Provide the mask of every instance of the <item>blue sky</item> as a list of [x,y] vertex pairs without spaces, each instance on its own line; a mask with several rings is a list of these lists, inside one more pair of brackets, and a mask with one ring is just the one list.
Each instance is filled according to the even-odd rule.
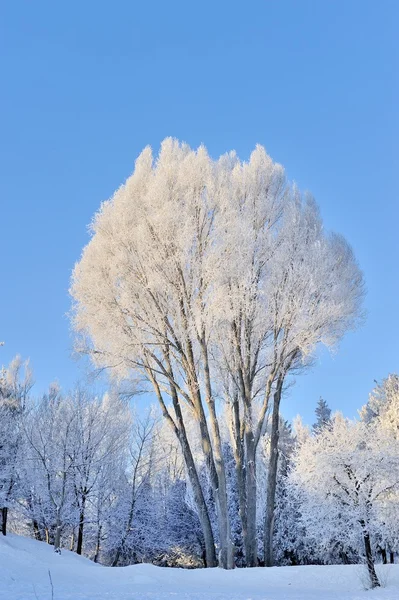
[[399,4],[394,0],[294,0],[170,2],[76,2],[24,1],[2,2],[0,24],[1,77],[0,194],[0,255],[1,259],[0,340],[7,342],[0,350],[0,364],[6,364],[17,353],[32,360],[38,393],[54,378],[67,388],[79,377],[80,367],[70,358],[72,339],[66,314],[71,304],[67,292],[71,270],[88,238],[87,226],[94,212],[131,173],[136,156],[147,143],[157,149],[163,137],[174,136],[196,146],[203,141],[213,157],[234,148],[244,160],[257,142],[263,144],[274,159],[284,164],[289,178],[315,194],[327,228],[343,233],[351,243],[366,277],[368,318],[362,329],[348,335],[333,358],[323,351],[313,371],[299,377],[284,402],[283,411],[289,418],[299,412],[310,422],[319,395],[351,417],[365,401],[374,381],[399,368],[398,265],[399,249],[398,154],[399,124],[398,44]]

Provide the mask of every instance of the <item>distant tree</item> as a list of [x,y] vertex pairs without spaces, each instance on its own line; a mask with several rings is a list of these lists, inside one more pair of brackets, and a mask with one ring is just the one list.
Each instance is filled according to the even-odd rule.
[[74,458],[73,481],[76,504],[78,508],[79,518],[76,550],[77,554],[82,554],[83,538],[87,507],[95,495],[98,488],[97,484],[108,462],[112,463],[121,450],[126,448],[131,426],[131,414],[126,404],[122,403],[117,395],[107,394],[100,398],[92,395],[84,390],[77,388],[70,397],[75,415],[74,435],[76,442],[74,446]]
[[[28,473],[33,477],[32,486],[40,486],[43,504],[48,517],[48,521],[54,537],[54,549],[56,553],[61,553],[61,537],[64,524],[73,520],[73,490],[74,470],[76,466],[75,454],[76,444],[75,428],[77,416],[73,403],[70,398],[62,396],[57,387],[51,387],[49,393],[43,396],[40,401],[24,422],[24,431],[28,453]],[[45,535],[49,537],[50,531]]]
[[132,546],[135,542],[133,533],[141,529],[137,524],[136,514],[140,509],[140,501],[142,501],[141,511],[143,516],[148,500],[151,474],[154,466],[154,431],[156,422],[153,414],[149,413],[144,419],[140,420],[136,418],[131,432],[126,459],[126,468],[124,474],[123,493],[120,498],[117,510],[117,517],[116,521],[118,534],[116,538],[116,545],[115,552],[112,562],[112,566],[117,566],[121,558],[127,559],[127,548]]
[[[399,374],[392,373],[379,383],[375,387],[370,394],[368,401],[359,412],[361,418],[365,423],[372,424],[378,428],[385,435],[399,441]],[[385,514],[383,519],[384,531],[381,537],[380,547],[383,560],[387,562],[387,555],[389,551],[390,563],[394,562],[395,550],[397,553],[399,546],[399,493],[397,493],[395,502],[389,504],[390,509],[389,514]]]
[[374,566],[373,553],[373,544],[378,538],[384,517],[389,515],[390,509],[395,503],[399,486],[399,465],[398,442],[385,434],[373,424],[368,425],[363,422],[349,421],[337,413],[332,419],[330,427],[321,429],[316,436],[303,436],[302,441],[297,447],[291,479],[296,487],[298,497],[303,497],[300,510],[305,527],[321,545],[329,548],[333,536],[344,548],[363,547],[362,552],[366,561],[372,588],[380,585]]
[[28,396],[33,384],[33,380],[28,360],[24,364],[18,355],[10,364],[8,368],[0,370],[0,504],[2,520],[2,534],[6,536],[7,526],[8,510],[18,478],[18,462],[21,450],[21,419],[25,409]]
[[394,373],[387,376],[382,382],[377,384],[370,394],[368,401],[359,412],[361,419],[367,423],[378,420],[382,427],[392,432],[395,437],[399,438],[399,375]]
[[312,428],[315,433],[317,433],[331,422],[331,410],[328,405],[326,401],[320,396],[316,407],[315,412],[317,419]]

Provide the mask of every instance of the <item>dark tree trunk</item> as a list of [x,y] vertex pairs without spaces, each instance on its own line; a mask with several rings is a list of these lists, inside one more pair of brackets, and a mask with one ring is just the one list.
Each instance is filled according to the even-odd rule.
[[244,558],[242,566],[247,566],[247,553],[248,542],[247,519],[247,506],[246,483],[246,470],[244,464],[244,441],[242,438],[240,416],[240,412],[237,393],[232,400],[232,432],[233,448],[235,463],[235,470],[237,482],[239,505],[239,510],[241,525],[242,540],[244,549]]
[[387,554],[386,549],[381,548],[381,551],[380,549],[383,564],[387,564]]
[[365,548],[366,562],[367,567],[370,580],[371,588],[379,587],[380,585],[375,569],[372,554],[370,538],[369,534],[366,530],[363,535]]
[[[239,511],[241,523],[242,538],[245,557],[243,566],[247,566],[246,559],[247,549],[247,506],[246,499],[245,476],[245,470],[242,449],[235,453],[235,469],[237,482],[239,501]],[[240,439],[237,444],[241,444]]]
[[36,540],[41,541],[42,541],[42,534],[41,536],[39,525],[37,521],[35,520],[33,520],[32,527],[33,525],[34,536]]
[[203,563],[204,568],[207,568],[207,562],[206,555],[205,546],[202,550],[201,554],[201,558]]
[[101,535],[102,527],[103,526],[99,525],[97,534],[96,545],[95,553],[94,558],[94,562],[97,563],[99,558],[101,541]]
[[82,494],[82,501],[79,519],[78,533],[77,542],[77,548],[76,552],[78,555],[82,555],[83,537],[84,524],[85,508],[86,496]]
[[54,539],[54,549],[55,553],[60,554],[61,554],[61,545],[60,547],[61,541],[61,507],[57,506],[56,511],[56,525]]
[[7,532],[7,527],[8,511],[8,507],[3,507],[2,510],[2,532],[3,536],[6,536]]
[[394,564],[394,552],[390,552],[390,564]]

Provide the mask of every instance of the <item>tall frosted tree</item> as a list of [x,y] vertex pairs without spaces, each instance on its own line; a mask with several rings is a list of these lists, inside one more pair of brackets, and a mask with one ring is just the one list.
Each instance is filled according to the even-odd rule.
[[[362,278],[351,250],[342,237],[325,233],[315,202],[287,183],[281,166],[274,163],[259,145],[245,164],[233,152],[213,161],[202,146],[196,151],[174,140],[166,139],[156,161],[147,147],[136,161],[135,172],[95,216],[92,226],[92,237],[74,271],[71,292],[74,299],[74,327],[81,335],[83,346],[98,367],[109,369],[116,377],[144,375],[156,396],[163,414],[180,444],[203,532],[207,564],[233,568],[234,562],[225,459],[221,433],[221,418],[228,414],[235,463],[246,565],[257,565],[256,514],[257,481],[256,474],[256,451],[265,428],[266,415],[272,402],[271,452],[268,474],[264,548],[266,565],[272,563],[272,535],[278,458],[279,410],[284,383],[291,372],[306,367],[318,342],[331,348],[357,320],[362,296]],[[216,506],[218,549],[217,553],[209,512],[199,476],[198,465],[187,430],[194,424]],[[228,404],[229,411],[217,411],[219,401]]]

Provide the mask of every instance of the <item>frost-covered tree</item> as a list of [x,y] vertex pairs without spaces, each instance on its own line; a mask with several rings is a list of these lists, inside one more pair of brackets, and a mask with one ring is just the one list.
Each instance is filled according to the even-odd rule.
[[61,538],[63,526],[73,521],[73,489],[72,485],[76,463],[75,458],[75,447],[77,440],[75,434],[75,429],[77,416],[73,403],[70,398],[64,398],[57,387],[52,387],[47,395],[42,398],[40,402],[24,421],[24,431],[28,456],[28,464],[34,477],[32,483],[35,488],[40,486],[43,506],[45,512],[54,537],[54,549],[56,553],[61,553]]
[[317,419],[312,428],[314,432],[318,432],[330,423],[331,419],[331,410],[328,405],[326,401],[320,396],[315,410],[315,414]]
[[131,411],[114,393],[98,397],[81,388],[64,395],[56,385],[52,385],[48,393],[38,401],[30,403],[29,408],[22,421],[24,438],[24,451],[25,459],[20,469],[20,491],[19,504],[24,515],[29,519],[36,538],[53,542],[57,553],[66,542],[66,536],[70,538],[69,547],[81,555],[84,545],[84,533],[89,534],[88,548],[94,548],[98,558],[105,515],[109,509],[110,498],[115,491],[115,480],[120,474],[121,455],[127,450],[127,440],[131,426]]
[[310,364],[313,352],[319,342],[330,348],[338,342],[347,329],[355,324],[362,293],[361,276],[350,249],[340,236],[329,236],[324,233],[318,210],[312,200],[301,206],[296,198],[281,232],[282,242],[278,250],[279,259],[273,284],[274,293],[271,298],[274,325],[273,332],[274,347],[278,357],[279,368],[273,400],[270,461],[268,474],[267,507],[265,521],[264,548],[266,565],[273,564],[272,542],[274,507],[278,458],[279,409],[284,382],[291,373]]
[[[131,432],[126,459],[126,464],[124,474],[123,490],[116,510],[119,527],[119,531],[116,541],[115,553],[112,562],[112,566],[117,566],[122,556],[126,559],[127,548],[137,545],[137,532],[140,528],[136,524],[136,513],[141,511],[142,518],[149,502],[150,479],[154,461],[153,435],[156,423],[153,415],[149,414],[142,420],[136,419]],[[143,530],[139,534],[143,536]]]
[[91,396],[88,392],[78,388],[71,396],[70,400],[76,416],[74,426],[74,455],[73,482],[76,505],[78,509],[79,519],[77,530],[76,550],[77,554],[82,554],[84,526],[86,518],[87,508],[98,488],[97,484],[109,462],[113,463],[120,452],[126,448],[131,426],[131,415],[127,406],[121,402],[116,394],[106,394],[101,398]]
[[[332,347],[357,320],[362,293],[362,278],[350,249],[342,237],[325,234],[315,202],[310,198],[303,199],[296,188],[285,183],[283,170],[258,146],[247,163],[241,163],[233,152],[213,162],[203,146],[196,151],[171,139],[164,141],[157,161],[147,147],[138,159],[133,174],[108,203],[103,204],[92,225],[93,236],[74,272],[71,291],[75,301],[74,327],[86,340],[85,347],[98,367],[107,368],[116,376],[144,375],[154,390],[163,414],[180,443],[205,542],[207,565],[216,564],[214,531],[199,474],[201,463],[205,464],[216,508],[219,565],[228,569],[234,566],[232,524],[229,512],[229,494],[218,401],[229,403],[232,420],[231,432],[246,560],[248,567],[257,564],[256,453],[271,400],[273,405],[264,543],[266,564],[272,564],[272,540],[278,457],[279,409],[283,387],[290,373],[307,365],[318,342]],[[187,430],[193,420],[203,458],[194,456]]]
[[189,481],[186,475],[184,462],[178,442],[164,422],[157,422],[153,443],[153,462],[151,478],[152,497],[150,501],[151,507],[151,525],[153,529],[148,532],[151,542],[150,554],[152,562],[164,566],[206,566],[206,559],[204,542],[200,522],[193,499]]
[[[374,424],[383,434],[393,438],[399,441],[399,376],[396,374],[391,374],[380,383],[378,383],[369,396],[368,402],[364,405],[360,411],[360,417],[364,422]],[[385,514],[383,524],[385,530],[381,537],[381,542],[380,546],[383,560],[387,561],[387,551],[390,555],[390,562],[394,562],[394,554],[398,551],[399,545],[399,511],[397,508],[399,505],[399,494],[396,494],[396,500],[387,504],[389,508],[388,514]]]
[[384,434],[375,425],[346,420],[338,412],[331,421],[330,427],[324,428],[315,435],[303,436],[301,442],[297,447],[291,479],[297,494],[301,499],[301,513],[303,522],[309,535],[313,536],[328,552],[332,538],[339,541],[343,548],[351,549],[355,547],[364,555],[372,587],[378,586],[379,582],[375,571],[373,557],[373,544],[381,529],[381,524],[388,513],[399,487],[399,465],[398,442]]
[[367,423],[374,421],[378,421],[383,428],[392,433],[395,437],[399,439],[399,375],[395,374],[391,374],[379,384],[372,391],[369,396],[368,402],[364,405],[360,411],[360,418]]
[[121,452],[112,453],[105,461],[101,461],[99,470],[93,490],[88,502],[85,529],[85,544],[83,548],[83,553],[93,559],[94,562],[109,563],[109,558],[114,549],[116,532],[114,527],[117,513],[120,494],[125,492],[121,483],[124,479],[125,459],[124,455],[126,448],[122,448]]
[[21,420],[29,393],[33,384],[32,374],[27,360],[24,364],[18,355],[10,364],[8,368],[0,370],[0,499],[2,534],[6,536],[8,511],[18,479],[18,462],[21,452]]

